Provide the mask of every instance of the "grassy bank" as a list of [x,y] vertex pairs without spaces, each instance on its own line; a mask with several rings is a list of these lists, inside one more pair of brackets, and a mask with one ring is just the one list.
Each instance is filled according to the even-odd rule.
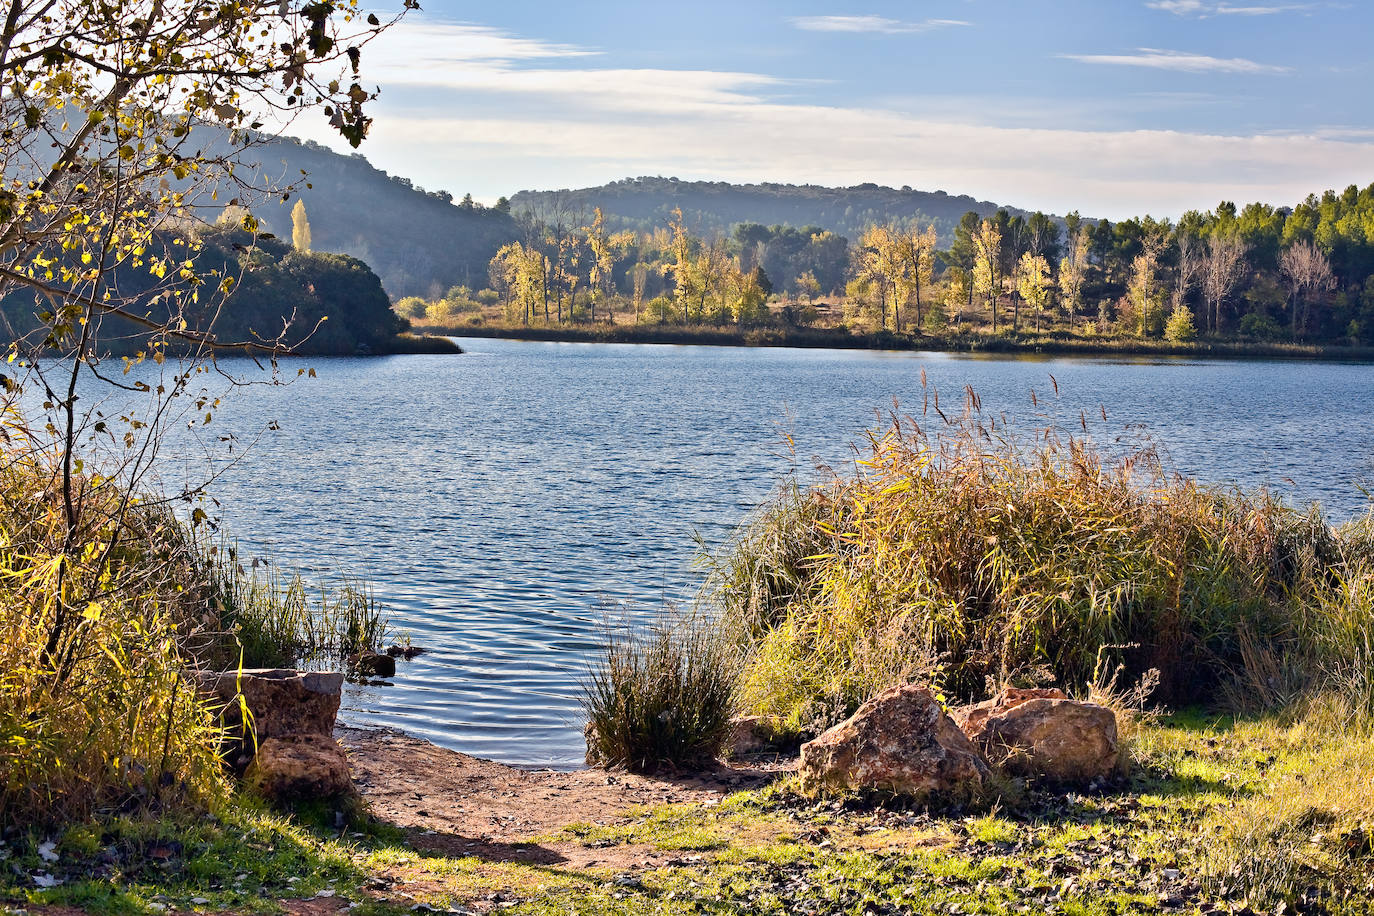
[[887,332],[873,333],[852,332],[845,328],[725,327],[614,324],[602,323],[573,326],[517,326],[485,323],[416,327],[424,334],[543,341],[727,346],[897,350],[947,352],[1105,356],[1120,355],[1361,361],[1374,360],[1374,347],[1211,340],[1183,343],[1122,337],[1118,338],[1059,335],[932,335]]
[[50,450],[22,445],[26,430],[16,412],[5,412],[8,446],[0,451],[0,834],[50,829],[95,818],[177,810],[204,812],[224,807],[233,791],[219,759],[221,737],[207,708],[189,684],[187,669],[293,665],[304,661],[338,668],[350,654],[378,645],[386,632],[382,612],[365,587],[351,582],[336,589],[307,589],[299,578],[277,576],[242,565],[233,551],[207,537],[204,526],[179,520],[165,502],[78,464],[70,504],[63,495],[62,468]]
[[[1147,724],[1136,734],[1132,778],[1101,793],[1063,796],[1031,792],[1016,803],[995,808],[938,813],[868,808],[841,800],[819,802],[798,795],[787,779],[761,791],[736,792],[718,803],[627,810],[612,823],[577,825],[509,847],[470,854],[436,851],[438,841],[465,839],[419,829],[407,832],[353,813],[338,821],[329,809],[302,813],[289,820],[241,803],[208,820],[119,820],[54,835],[50,862],[38,853],[38,837],[9,839],[10,868],[0,873],[0,896],[12,908],[70,904],[95,913],[203,912],[268,913],[300,910],[302,897],[329,911],[348,905],[369,916],[426,910],[528,914],[604,914],[983,913],[1053,912],[1092,916],[1128,913],[1323,913],[1341,916],[1374,912],[1374,788],[1366,777],[1374,758],[1374,741],[1368,731],[1349,732],[1343,711],[1311,708],[1299,723],[1281,717],[1237,718],[1190,712]],[[572,850],[579,848],[640,865],[577,866]],[[18,874],[42,874],[64,883],[44,889]]]

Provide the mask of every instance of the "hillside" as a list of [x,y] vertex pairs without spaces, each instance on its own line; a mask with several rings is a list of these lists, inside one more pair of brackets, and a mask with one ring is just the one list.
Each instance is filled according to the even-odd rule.
[[[554,191],[521,191],[511,198],[511,210],[546,217],[562,212],[577,216],[601,206],[611,228],[649,230],[664,226],[675,207],[682,209],[687,226],[697,233],[727,232],[737,223],[818,227],[854,239],[868,226],[877,223],[895,223],[912,228],[935,224],[941,246],[949,246],[956,223],[969,210],[988,217],[1000,208],[998,204],[945,193],[890,188],[868,183],[846,188],[767,183],[740,185],[723,182],[680,181],[674,178],[644,177],[629,178],[594,188]],[[1006,207],[1012,215],[1029,215],[1026,211]]]
[[[350,255],[366,263],[381,279],[386,292],[394,298],[410,295],[438,295],[453,285],[486,286],[488,262],[502,244],[515,238],[513,220],[504,210],[454,203],[446,192],[426,192],[401,176],[391,176],[371,165],[360,153],[345,157],[317,144],[286,138],[268,143],[248,156],[268,178],[283,182],[298,180],[303,170],[311,187],[301,189],[312,231],[312,250]],[[271,201],[253,208],[269,232],[290,239],[293,199],[287,202]]]

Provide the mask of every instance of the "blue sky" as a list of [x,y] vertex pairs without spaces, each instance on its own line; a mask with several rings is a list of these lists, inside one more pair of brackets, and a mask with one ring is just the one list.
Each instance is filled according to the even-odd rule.
[[[848,185],[867,181],[972,195],[1018,206],[1115,218],[1142,213],[1169,216],[1229,199],[1292,204],[1313,190],[1374,182],[1374,51],[1374,3],[1178,0],[818,2],[554,3],[519,0],[479,5],[429,0],[364,55],[365,76],[381,87],[373,133],[362,150],[377,166],[426,186],[489,201],[519,189],[577,187],[640,174],[738,181],[780,181]],[[313,122],[297,121],[290,132],[324,141],[328,134]]]

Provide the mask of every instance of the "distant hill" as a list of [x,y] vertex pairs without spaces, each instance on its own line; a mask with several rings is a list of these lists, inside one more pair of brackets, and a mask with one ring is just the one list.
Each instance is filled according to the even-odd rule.
[[[514,224],[508,212],[476,205],[455,204],[446,192],[426,192],[404,177],[391,176],[371,165],[361,154],[341,155],[312,142],[284,138],[270,142],[244,156],[268,177],[281,182],[298,181],[304,169],[311,188],[301,188],[312,233],[312,250],[350,255],[366,263],[381,279],[386,292],[394,298],[410,295],[438,296],[453,285],[462,284],[477,288],[487,285],[487,265],[501,245],[516,238]],[[285,204],[275,200],[253,208],[269,231],[289,240],[293,199]]]
[[[738,223],[782,224],[795,227],[814,226],[854,239],[870,224],[895,223],[911,228],[935,225],[943,247],[950,244],[954,227],[965,213],[973,210],[986,217],[999,210],[999,204],[945,193],[890,188],[869,183],[847,188],[767,183],[739,185],[722,182],[680,181],[674,178],[642,177],[620,180],[600,187],[557,191],[521,191],[511,198],[512,211],[545,215],[559,212],[586,213],[599,205],[612,228],[646,230],[664,226],[675,207],[682,209],[687,226],[695,232],[727,232]],[[1029,215],[1027,211],[1005,207],[1013,215]]]

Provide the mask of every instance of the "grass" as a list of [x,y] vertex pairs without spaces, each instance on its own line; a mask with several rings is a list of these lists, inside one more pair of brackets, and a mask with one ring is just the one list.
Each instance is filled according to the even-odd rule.
[[637,772],[653,772],[659,769],[697,766],[717,758],[729,733],[739,661],[738,652],[712,620],[690,615],[666,622],[645,636],[609,632],[601,663],[589,673],[582,702],[588,717],[588,758],[609,766],[621,766]]
[[[580,845],[611,853],[617,847],[656,850],[655,863],[622,871],[419,853],[405,834],[349,811],[341,829],[328,809],[288,819],[240,801],[215,818],[128,820],[7,839],[8,860],[25,876],[40,870],[65,882],[42,890],[13,868],[0,871],[0,898],[12,907],[70,903],[100,914],[151,913],[157,903],[183,911],[282,913],[282,900],[331,891],[369,916],[400,913],[418,905],[542,916],[561,914],[978,913],[1003,916],[1029,911],[1082,914],[1244,912],[1320,912],[1338,916],[1374,913],[1374,850],[1369,843],[1374,804],[1367,776],[1374,736],[1336,730],[1352,712],[1331,699],[1301,714],[1221,717],[1196,709],[1142,725],[1132,777],[1100,793],[1059,795],[1032,791],[1020,805],[953,813],[874,809],[852,802],[805,799],[790,782],[725,797],[721,802],[628,810],[621,821],[601,826],[575,825],[554,836],[531,838],[546,849]],[[43,839],[53,839],[60,861],[44,862],[36,852]]]
[[214,720],[184,674],[188,667],[232,668],[238,665],[336,664],[352,653],[378,646],[385,634],[385,618],[367,588],[352,582],[311,602],[298,578],[284,586],[241,569],[230,551],[206,549],[195,524],[182,522],[160,501],[78,464],[70,512],[63,496],[61,467],[55,452],[33,445],[16,410],[2,408],[5,446],[0,452],[0,830],[79,822],[92,816],[117,817],[135,811],[217,811],[231,791],[219,757],[221,742]]
[[929,334],[853,329],[843,326],[791,327],[779,325],[758,327],[658,324],[633,324],[630,318],[621,314],[615,323],[523,326],[488,317],[476,322],[472,316],[444,325],[416,323],[422,332],[467,337],[489,337],[545,341],[898,350],[945,352],[1169,356],[1220,358],[1252,358],[1354,360],[1374,360],[1374,347],[1339,344],[1306,344],[1228,339],[1206,339],[1183,343],[1126,336],[1087,335],[1062,329],[1055,333],[992,334],[986,330]]
[[361,580],[346,579],[335,590],[321,586],[312,591],[298,574],[285,577],[275,568],[264,565],[243,566],[235,549],[220,545],[207,550],[204,577],[212,589],[223,638],[210,652],[199,653],[218,667],[294,667],[305,664],[345,670],[359,653],[380,651],[390,633],[385,610],[377,601],[370,587]]
[[954,702],[986,697],[1000,685],[1054,684],[1085,695],[1104,667],[1123,670],[1126,681],[1157,677],[1157,700],[1183,704],[1220,703],[1238,711],[1277,708],[1315,691],[1334,689],[1368,710],[1374,633],[1374,566],[1368,517],[1333,530],[1314,508],[1300,513],[1267,496],[1211,488],[1168,473],[1149,446],[1124,456],[1106,457],[1087,438],[1048,428],[1023,437],[982,413],[976,395],[968,391],[962,413],[943,407],[930,391],[921,418],[894,416],[890,429],[872,435],[854,477],[832,477],[809,490],[787,489],[753,519],[715,561],[704,598],[749,651],[738,693],[742,711],[780,716],[803,735],[828,726],[892,683],[931,682]]

